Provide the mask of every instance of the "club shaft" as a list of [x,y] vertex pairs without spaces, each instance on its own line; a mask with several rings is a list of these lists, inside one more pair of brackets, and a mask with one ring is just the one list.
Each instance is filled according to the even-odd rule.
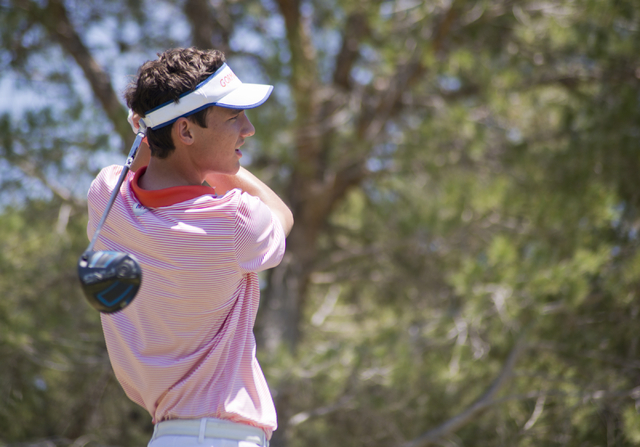
[[99,234],[114,203],[124,179],[129,171],[141,142],[145,135],[143,132],[138,132],[132,146],[126,162],[121,173],[117,183],[112,192],[101,219],[96,229],[92,239],[85,252],[86,253],[92,251],[94,246],[97,241]]

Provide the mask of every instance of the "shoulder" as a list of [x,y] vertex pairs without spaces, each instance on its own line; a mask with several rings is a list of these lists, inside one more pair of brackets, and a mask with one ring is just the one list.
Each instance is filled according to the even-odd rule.
[[260,198],[251,195],[245,192],[241,192],[238,197],[236,215],[236,230],[239,234],[243,234],[251,233],[256,235],[259,239],[267,233],[283,231],[278,220],[271,210]]
[[[87,198],[90,205],[97,201],[101,202],[110,196],[117,184],[123,169],[123,166],[117,165],[112,165],[102,169],[98,174],[91,184],[88,191]],[[133,175],[130,172],[129,176]]]
[[269,221],[272,217],[272,213],[270,209],[261,199],[246,192],[238,190],[234,190],[234,201],[237,207],[237,214],[239,219],[247,221],[257,220],[261,221],[265,220]]
[[123,167],[118,165],[112,165],[102,169],[96,177],[92,182],[90,187],[90,191],[98,191],[104,189],[111,191],[117,183],[119,176],[122,171]]
[[244,272],[256,272],[275,267],[281,260],[284,254],[285,246],[285,236],[283,228],[278,220],[267,205],[262,202],[259,198],[243,192],[240,196],[235,222],[235,246],[237,262]]

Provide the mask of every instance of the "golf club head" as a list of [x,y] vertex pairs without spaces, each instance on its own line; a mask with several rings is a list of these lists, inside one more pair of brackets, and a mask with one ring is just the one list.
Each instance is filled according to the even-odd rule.
[[105,313],[112,313],[122,310],[131,302],[137,293],[141,284],[142,271],[136,259],[131,255],[125,253],[112,251],[86,251],[80,258],[78,262],[78,274],[84,294],[90,305],[99,311]]

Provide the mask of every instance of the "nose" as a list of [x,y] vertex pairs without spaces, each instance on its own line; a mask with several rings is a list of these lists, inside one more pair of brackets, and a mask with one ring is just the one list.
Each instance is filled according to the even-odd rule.
[[255,133],[255,129],[251,122],[245,113],[242,114],[244,120],[241,132],[242,132],[242,137],[245,138],[253,136]]

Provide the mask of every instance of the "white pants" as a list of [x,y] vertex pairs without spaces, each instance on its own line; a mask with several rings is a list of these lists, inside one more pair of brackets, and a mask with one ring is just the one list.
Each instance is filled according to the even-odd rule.
[[158,423],[154,428],[154,434],[147,447],[268,447],[268,442],[263,431],[255,427],[224,420],[209,418],[196,419],[172,420]]
[[164,435],[153,440],[148,445],[148,447],[262,447],[257,444],[249,442],[224,439],[208,438],[204,438],[202,444],[197,436]]

